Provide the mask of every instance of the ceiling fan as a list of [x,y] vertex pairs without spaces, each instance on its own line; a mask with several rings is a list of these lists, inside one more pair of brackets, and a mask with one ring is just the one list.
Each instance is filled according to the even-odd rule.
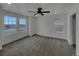
[[34,12],[36,11],[29,11],[29,13],[35,13],[34,15],[40,14],[40,15],[44,16],[44,13],[50,13],[50,11],[41,11],[44,10],[40,7],[39,6],[36,13]]

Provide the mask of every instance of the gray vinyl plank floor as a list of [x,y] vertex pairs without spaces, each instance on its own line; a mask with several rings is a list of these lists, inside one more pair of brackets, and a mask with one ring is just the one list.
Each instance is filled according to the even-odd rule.
[[31,36],[33,37],[28,37],[14,42],[7,45],[3,46],[3,50],[0,51],[0,55],[3,56],[70,56],[75,55],[75,50],[71,47],[69,46],[67,41],[66,40],[58,39],[51,38],[40,36]]

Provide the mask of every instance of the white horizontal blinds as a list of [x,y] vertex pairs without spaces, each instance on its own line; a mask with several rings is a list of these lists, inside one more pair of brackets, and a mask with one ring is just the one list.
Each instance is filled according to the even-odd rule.
[[64,20],[62,19],[56,19],[54,23],[54,30],[58,32],[64,32]]
[[9,24],[7,25],[12,24],[16,24],[16,17],[8,16],[4,16],[4,24]]
[[7,31],[11,30],[10,31],[14,29],[15,31],[16,29],[16,17],[10,16],[6,16],[5,14],[4,19],[4,30],[9,30]]

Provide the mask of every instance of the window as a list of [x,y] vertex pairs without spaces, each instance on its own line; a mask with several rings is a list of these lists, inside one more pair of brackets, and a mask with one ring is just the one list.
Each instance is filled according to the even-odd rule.
[[16,30],[16,17],[8,16],[4,16],[4,30],[9,31],[10,31],[13,30],[11,31]]
[[64,21],[61,19],[56,19],[54,23],[55,27],[55,31],[62,32],[64,31]]
[[26,26],[26,20],[23,16],[22,18],[19,18],[19,30],[23,30]]
[[[16,17],[8,16],[4,16],[4,31],[15,31],[19,29],[20,30],[24,30],[26,28],[27,22],[26,18],[22,17],[20,17],[18,21],[16,21]],[[18,23],[19,23],[19,24],[18,25]],[[17,29],[17,27],[18,27],[18,28]]]

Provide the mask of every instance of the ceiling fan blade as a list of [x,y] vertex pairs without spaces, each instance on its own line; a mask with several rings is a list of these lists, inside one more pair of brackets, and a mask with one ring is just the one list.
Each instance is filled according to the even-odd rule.
[[[38,13],[43,16],[45,15],[42,13]],[[37,13],[35,14],[33,15],[35,15],[39,14]]]
[[33,14],[36,15],[37,15],[37,13]]
[[50,11],[42,11],[42,13],[50,13]]
[[35,11],[27,11],[30,13],[35,13]]
[[45,15],[43,13],[39,13],[43,16]]

